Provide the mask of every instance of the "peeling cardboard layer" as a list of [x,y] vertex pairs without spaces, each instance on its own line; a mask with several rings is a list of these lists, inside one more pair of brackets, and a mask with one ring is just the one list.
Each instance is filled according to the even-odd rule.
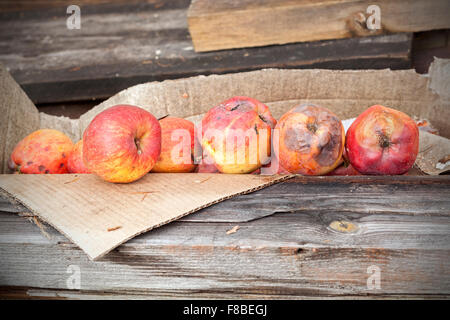
[[252,192],[278,182],[288,179],[291,175],[273,176],[204,174],[162,174],[152,173],[131,184],[116,184],[108,183],[93,175],[0,175],[0,187],[35,213],[44,221],[50,224],[81,248],[92,260],[97,260],[122,243],[136,236],[198,210],[236,195]]

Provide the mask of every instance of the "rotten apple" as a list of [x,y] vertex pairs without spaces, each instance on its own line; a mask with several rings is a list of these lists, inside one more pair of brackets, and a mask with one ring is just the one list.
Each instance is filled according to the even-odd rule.
[[278,138],[274,140],[274,150],[279,162],[280,166],[291,173],[296,173],[306,175],[324,175],[335,169],[342,162],[341,158],[344,150],[345,138],[345,133],[344,128],[341,122],[335,114],[326,108],[310,104],[304,104],[293,108],[281,117],[276,127]]
[[14,171],[19,173],[34,174],[43,174],[47,173],[54,174],[58,174],[67,173],[67,161],[73,147],[73,144],[70,138],[60,131],[51,129],[42,129],[33,132],[19,142],[14,149],[8,163],[9,168]]
[[270,160],[271,144],[271,132],[277,122],[272,116],[267,106],[255,99],[241,96],[237,96],[225,101],[207,112],[202,121],[201,136],[201,144],[204,152],[206,152],[213,161],[218,170],[223,173],[249,173],[255,171]]
[[403,112],[379,105],[374,105],[359,115],[349,128],[347,132],[346,143],[346,148],[349,160],[352,166],[358,171],[364,174],[383,175],[394,175],[406,173],[413,166],[418,153],[419,145],[419,131],[415,121]]

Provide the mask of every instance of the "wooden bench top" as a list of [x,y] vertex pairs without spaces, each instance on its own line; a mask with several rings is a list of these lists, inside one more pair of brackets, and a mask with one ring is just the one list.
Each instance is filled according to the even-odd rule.
[[[47,235],[29,221],[33,216],[26,208],[3,197],[0,201],[0,285],[0,297],[86,298],[90,297],[113,298],[117,297],[140,298],[308,298],[333,297],[348,298],[369,297],[381,298],[412,297],[450,297],[450,176],[413,176],[383,177],[360,176],[356,177],[297,177],[250,194],[238,196],[205,209],[130,240],[97,262],[90,261],[84,253],[51,227],[41,225]],[[68,289],[67,280],[71,275],[70,265],[80,269],[80,290]],[[380,273],[380,289],[372,288],[366,283],[374,270]]]

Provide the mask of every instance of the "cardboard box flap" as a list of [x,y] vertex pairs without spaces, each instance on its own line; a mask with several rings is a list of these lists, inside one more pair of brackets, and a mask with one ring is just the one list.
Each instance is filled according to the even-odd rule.
[[0,152],[0,172],[7,172],[7,165],[9,157],[16,144],[24,137],[40,127],[39,112],[32,102],[10,75],[6,69],[0,63]]
[[441,98],[446,100],[450,100],[450,59],[445,59],[435,58],[433,63],[430,65],[429,72],[429,79],[430,77],[429,85],[430,89],[434,92],[438,94]]
[[428,78],[418,74],[411,70],[392,71],[388,70],[291,70],[265,69],[257,71],[224,75],[199,76],[185,79],[169,80],[138,85],[121,92],[89,111],[80,118],[82,131],[87,126],[94,116],[108,107],[120,103],[136,104],[153,112],[156,116],[167,114],[177,117],[188,117],[204,113],[217,104],[235,95],[244,95],[253,97],[269,105],[276,119],[297,103],[304,101],[320,101],[337,113],[343,119],[353,117],[370,105],[376,103],[383,103],[393,105],[410,113],[422,113],[426,112],[425,108],[421,107],[421,103],[441,103],[439,96],[428,89]]

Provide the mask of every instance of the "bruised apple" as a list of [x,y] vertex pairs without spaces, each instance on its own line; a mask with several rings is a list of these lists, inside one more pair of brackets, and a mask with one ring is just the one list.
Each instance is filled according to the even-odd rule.
[[150,171],[156,162],[160,154],[161,148],[161,128],[159,122],[151,113],[137,106],[125,105],[118,105],[109,108],[100,113],[94,118],[86,129],[83,136],[83,156],[84,162],[89,170],[109,182],[126,183],[134,181],[140,178]]
[[194,163],[194,146],[195,142],[194,129],[194,124],[190,121],[180,118],[168,117],[159,121],[161,128],[161,153],[157,161],[152,170],[154,172],[165,172],[169,173],[184,172],[191,172],[197,167]]
[[204,152],[208,153],[218,170],[223,173],[249,173],[254,171],[270,160],[271,148],[271,132],[277,122],[272,116],[267,106],[257,100],[251,98],[240,96],[236,96],[209,110],[202,120],[201,137],[201,144]]
[[68,172],[71,173],[90,173],[83,161],[83,152],[82,154],[83,146],[83,140],[79,140],[74,146],[68,158],[67,164]]
[[44,173],[57,174],[67,173],[67,161],[73,147],[71,139],[61,132],[53,129],[41,129],[32,133],[19,142],[14,149],[9,160],[8,165],[10,169],[18,173],[35,174],[40,174]]
[[341,122],[334,113],[327,109],[319,106],[309,104],[305,104],[293,108],[281,117],[276,127],[278,138],[274,140],[274,149],[279,161],[280,166],[291,173],[296,173],[306,175],[324,175],[335,169],[342,162],[341,158],[344,150],[345,138],[345,133],[344,128]]
[[359,115],[349,128],[347,132],[346,148],[349,160],[353,167],[358,171],[364,174],[385,175],[393,175],[402,174],[408,171],[413,165],[418,154],[419,142],[419,130],[414,120],[404,113],[396,110],[379,105],[374,105]]

